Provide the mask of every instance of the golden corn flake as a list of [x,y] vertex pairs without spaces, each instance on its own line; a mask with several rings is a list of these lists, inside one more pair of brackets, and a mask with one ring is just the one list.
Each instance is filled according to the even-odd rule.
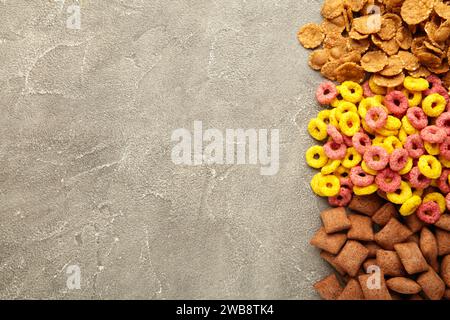
[[324,18],[331,19],[335,18],[342,14],[342,13],[344,9],[343,1],[341,0],[325,0],[325,1],[321,10],[321,13]]
[[416,78],[424,78],[428,77],[431,73],[426,67],[422,66],[417,69],[417,70],[409,72],[409,75]]
[[344,2],[345,6],[351,9],[352,11],[357,12],[361,11],[366,3],[367,3],[367,0],[344,0]]
[[450,37],[450,21],[444,21],[439,27],[430,37],[430,39],[434,41],[439,43],[444,42]]
[[342,64],[338,61],[336,60],[334,61],[330,61],[325,64],[321,69],[321,74],[328,79],[334,81],[336,80],[336,69]]
[[319,49],[312,52],[309,58],[309,65],[312,69],[317,70],[321,70],[322,67],[328,62],[330,55],[327,49]]
[[347,48],[352,51],[352,50],[357,51],[362,54],[366,52],[369,48],[371,44],[369,40],[367,39],[356,40],[354,39],[349,39],[347,43]]
[[336,70],[336,78],[338,82],[342,83],[346,81],[353,81],[358,83],[362,83],[365,77],[365,72],[363,68],[357,64],[353,62],[346,62],[338,67]]
[[340,58],[348,53],[348,50],[346,46],[337,46],[329,49],[330,55],[331,58],[336,60]]
[[402,84],[405,78],[404,72],[399,74],[393,77],[386,77],[379,74],[374,74],[373,77],[373,82],[377,85],[382,87],[393,88],[398,86]]
[[325,19],[321,24],[322,29],[323,31],[326,35],[335,33],[340,34],[345,30],[345,23],[343,15],[341,15],[331,20]]
[[449,88],[450,86],[450,72],[447,72],[442,78],[443,83],[445,87]]
[[375,73],[380,71],[383,70],[388,63],[388,58],[386,54],[382,51],[373,51],[366,53],[361,59],[361,65],[362,67],[365,71]]
[[396,39],[392,39],[387,41],[382,41],[381,44],[380,48],[390,56],[393,55],[397,54],[400,48],[399,44],[397,43]]
[[434,68],[439,67],[442,61],[439,57],[432,53],[427,51],[421,51],[416,54],[416,55],[419,60],[420,63],[425,66]]
[[370,36],[366,34],[362,34],[357,31],[353,28],[352,28],[349,33],[349,37],[356,40],[361,40],[366,39]]
[[377,23],[373,17],[372,15],[370,16],[364,16],[357,18],[353,20],[353,28],[358,32],[362,34],[373,34],[378,33],[381,29],[381,23]]
[[427,49],[431,51],[440,56],[444,55],[444,53],[442,49],[441,49],[437,46],[433,44],[429,41],[425,41],[424,44]]
[[401,8],[401,15],[403,19],[407,24],[412,25],[416,25],[428,19],[432,11],[434,3],[434,0],[405,0]]
[[390,40],[395,37],[398,30],[402,25],[402,21],[400,17],[394,14],[386,14],[382,16],[381,25],[381,29],[378,33],[379,37],[383,40]]
[[397,55],[398,55],[403,62],[404,68],[408,71],[414,71],[418,69],[419,69],[420,65],[418,58],[414,55],[408,51],[399,51]]
[[309,49],[313,49],[319,47],[322,43],[325,37],[321,27],[318,25],[313,23],[309,23],[309,24],[304,25],[299,31],[297,35],[299,41],[305,48]]
[[400,48],[404,50],[409,50],[411,47],[412,42],[413,38],[411,33],[409,29],[403,26],[401,26],[397,31],[396,36],[396,40]]
[[341,63],[352,62],[356,63],[358,64],[361,60],[361,54],[357,51],[353,51],[346,54],[339,59]]
[[388,65],[379,73],[383,76],[391,77],[399,74],[403,71],[404,67],[404,64],[402,59],[397,55],[392,55],[394,56],[390,56],[388,60]]
[[446,73],[450,70],[450,66],[449,66],[448,62],[444,62],[446,63],[442,63],[437,67],[428,67],[429,71],[431,71],[431,72],[439,75],[442,74]]
[[324,47],[330,49],[334,47],[346,47],[347,43],[347,39],[343,36],[340,34],[328,34],[325,38],[324,43]]
[[434,9],[437,14],[438,15],[442,18],[446,20],[450,20],[450,5],[449,3],[445,3],[441,0],[436,0],[435,4],[434,5]]

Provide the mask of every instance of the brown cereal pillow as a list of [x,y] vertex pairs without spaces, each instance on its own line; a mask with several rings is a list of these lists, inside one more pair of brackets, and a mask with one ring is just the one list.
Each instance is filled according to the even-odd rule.
[[426,271],[430,268],[429,267],[420,249],[416,243],[410,242],[409,243],[397,244],[394,245],[395,250],[397,253],[406,271],[410,274],[414,274]]
[[351,227],[347,234],[348,239],[358,240],[363,241],[371,241],[374,239],[374,235],[372,225],[372,221],[370,217],[355,214],[348,216],[351,223]]
[[398,212],[395,206],[391,203],[387,203],[384,205],[378,210],[376,212],[372,217],[373,222],[381,226],[385,226],[389,221],[391,218],[395,218],[398,217]]
[[338,255],[335,260],[336,265],[345,270],[347,274],[353,277],[357,275],[359,271],[361,266],[367,257],[368,255],[368,250],[362,245],[358,241],[349,240]]
[[443,230],[437,229],[436,232],[436,237],[438,245],[438,252],[439,256],[450,254],[450,232],[448,232]]
[[395,277],[387,280],[386,283],[387,287],[391,290],[401,294],[406,294],[410,295],[419,293],[422,289],[420,285],[413,280],[408,278],[402,277]]
[[363,294],[366,300],[392,300],[392,298],[388,290],[384,277],[381,278],[381,285],[379,289],[375,289],[375,288],[369,286],[371,277],[372,276],[368,274],[366,275],[360,275],[358,278],[361,287],[363,292]]
[[395,218],[391,218],[387,224],[377,233],[375,234],[374,239],[380,246],[386,249],[391,250],[393,249],[395,244],[403,242],[412,235],[412,232]]
[[375,195],[365,196],[353,196],[352,200],[349,205],[350,209],[368,216],[372,216],[383,206],[384,202],[378,195],[374,194]]
[[339,295],[341,294],[342,290],[342,288],[335,274],[334,273],[316,283],[314,286],[315,289],[323,299],[328,300],[336,300]]
[[427,272],[421,274],[417,279],[417,283],[421,286],[423,291],[428,298],[432,300],[440,300],[444,296],[445,290],[445,283],[437,274],[431,267]]
[[381,269],[385,275],[392,276],[402,276],[406,274],[405,270],[398,255],[395,251],[391,251],[379,249],[376,254],[376,263]]
[[338,300],[364,300],[364,296],[360,285],[358,281],[352,278],[347,283],[347,284],[342,292],[337,299]]
[[316,247],[326,251],[332,254],[337,254],[345,243],[348,237],[344,234],[334,234],[328,235],[322,226],[316,233],[311,240],[310,244]]
[[321,213],[321,217],[324,227],[325,231],[329,234],[338,232],[349,229],[351,227],[351,223],[347,215],[345,208],[339,207],[341,208],[334,208],[326,210]]
[[436,222],[435,226],[441,229],[448,231],[450,231],[450,214],[443,214],[440,219]]

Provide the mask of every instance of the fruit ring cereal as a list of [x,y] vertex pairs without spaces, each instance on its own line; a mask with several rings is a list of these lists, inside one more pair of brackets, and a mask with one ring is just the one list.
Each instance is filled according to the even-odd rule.
[[426,142],[424,143],[424,147],[427,153],[430,155],[436,156],[440,154],[440,145],[436,143],[432,143]]
[[415,128],[412,125],[409,120],[407,116],[403,116],[401,120],[402,124],[402,128],[406,133],[407,135],[411,135],[419,133],[419,131]]
[[432,143],[443,143],[447,136],[446,132],[443,128],[433,125],[425,128],[421,131],[420,135],[423,141],[429,142]]
[[411,157],[415,159],[418,158],[424,154],[425,152],[422,138],[417,134],[412,135],[408,136],[407,140],[405,144],[405,148],[408,152],[410,156]]
[[316,92],[316,97],[318,101],[321,105],[328,105],[338,96],[338,92],[336,87],[335,84],[329,81],[326,81],[319,85]]
[[410,123],[415,129],[420,130],[424,129],[428,124],[428,119],[426,115],[422,109],[418,107],[413,107],[408,109],[407,113],[407,117]]
[[392,193],[394,192],[401,187],[401,181],[402,183],[401,177],[398,173],[388,168],[387,168],[383,170],[376,176],[375,181],[380,190],[381,190],[387,193]]
[[349,176],[345,178],[343,177],[339,177],[340,181],[341,188],[345,188],[351,191],[352,191],[353,187],[353,184]]
[[443,113],[437,118],[436,123],[437,126],[446,130],[447,136],[449,136],[450,134],[450,112],[447,112]]
[[336,160],[330,159],[327,163],[326,165],[321,168],[321,173],[324,175],[328,175],[334,173],[337,169],[340,166],[341,162],[340,160]]
[[446,206],[449,211],[450,209],[450,193],[448,194],[447,195],[445,199],[446,199]]
[[446,194],[450,193],[450,185],[449,180],[450,170],[448,169],[444,169],[440,177],[437,182],[437,185],[441,192],[445,194]]
[[444,97],[439,94],[435,93],[433,93],[425,98],[422,103],[422,107],[425,114],[430,117],[438,117],[445,111],[447,104],[447,102]]
[[354,186],[362,187],[366,187],[374,183],[375,177],[364,172],[362,168],[359,166],[355,167],[353,167],[350,171],[350,178]]
[[406,167],[408,160],[409,156],[408,152],[404,149],[398,149],[394,150],[390,156],[389,164],[390,168],[394,171],[400,171]]
[[393,116],[389,115],[388,115],[386,123],[384,127],[385,129],[390,130],[399,130],[402,126],[402,122],[397,118]]
[[415,213],[416,211],[422,203],[422,201],[421,197],[417,195],[413,195],[413,196],[404,202],[400,208],[399,211],[402,216],[409,216]]
[[340,129],[343,134],[349,137],[351,137],[357,133],[360,129],[360,119],[357,113],[355,112],[350,111],[345,113],[340,117],[339,124]]
[[405,89],[402,91],[408,100],[409,107],[414,107],[419,106],[422,101],[422,93],[420,92],[412,92]]
[[367,149],[364,155],[364,160],[366,164],[370,169],[378,171],[383,170],[387,165],[389,161],[389,155],[386,150],[382,147],[378,146],[372,146],[368,148]]
[[375,95],[370,88],[369,83],[367,80],[366,82],[364,82],[362,86],[363,90],[363,93],[364,97],[373,97]]
[[357,83],[350,81],[344,81],[339,87],[339,92],[343,98],[345,100],[349,102],[356,103],[360,102],[363,98],[363,88]]
[[433,192],[426,195],[423,200],[423,203],[426,203],[432,201],[436,202],[439,205],[440,211],[441,214],[445,212],[446,207],[446,203],[445,198],[442,194],[437,192]]
[[310,183],[311,188],[315,194],[316,194],[323,197],[324,196],[321,192],[319,188],[319,180],[323,178],[323,176],[320,172],[313,176],[313,177]]
[[376,184],[372,184],[372,185],[365,187],[360,187],[354,186],[353,191],[355,195],[362,196],[369,195],[373,194],[378,191],[378,187]]
[[433,224],[437,222],[440,219],[441,215],[439,206],[436,202],[432,201],[426,203],[422,203],[419,207],[417,211],[417,217],[422,221],[428,224]]
[[395,149],[399,149],[403,148],[403,144],[401,142],[397,137],[393,136],[388,136],[383,142],[383,146],[390,155]]
[[317,118],[313,119],[311,119],[308,125],[308,131],[311,136],[315,139],[319,141],[325,140],[327,137],[327,125],[321,120]]
[[412,187],[418,189],[424,189],[431,185],[431,179],[428,178],[421,173],[418,167],[413,167],[409,173],[408,175],[408,179],[411,186]]
[[333,207],[344,207],[348,206],[352,199],[352,191],[346,188],[341,188],[339,194],[333,197],[329,197],[328,199],[328,203]]
[[328,158],[326,154],[325,155],[324,147],[320,146],[312,146],[314,147],[309,148],[306,153],[306,160],[308,165],[313,168],[318,169],[319,169],[326,165],[328,161]]
[[386,106],[391,113],[398,116],[404,115],[409,107],[408,99],[406,97],[401,91],[393,91],[389,93],[385,97],[384,101]]
[[320,179],[318,180],[318,184],[320,192],[325,196],[328,197],[332,197],[337,195],[340,191],[340,183],[339,178],[333,175],[327,175],[329,176],[324,176]]
[[450,137],[446,137],[446,138],[443,143],[439,146],[439,152],[442,157],[448,160],[450,160]]
[[405,168],[399,171],[400,176],[401,175],[405,175],[407,174],[412,170],[413,166],[413,160],[410,156],[407,160],[407,162]]
[[358,153],[354,147],[349,147],[346,152],[346,154],[343,160],[342,161],[342,166],[344,166],[346,168],[350,169],[356,166],[361,162],[362,158],[360,154]]
[[340,178],[349,178],[350,172],[350,170],[342,166],[340,166],[335,172],[334,174]]
[[442,96],[445,100],[447,104],[450,100],[450,97],[446,89],[441,85],[437,86],[436,86],[431,89],[424,92],[425,95],[428,96],[432,94],[438,94]]
[[442,172],[442,166],[440,162],[433,156],[429,155],[424,155],[419,158],[418,167],[421,173],[428,178],[433,179],[437,179],[441,176]]
[[346,136],[344,133],[343,137],[344,143],[347,147],[351,147],[353,146],[352,137]]
[[327,134],[336,142],[340,144],[344,143],[343,137],[342,135],[336,127],[332,125],[328,125],[327,128]]
[[422,78],[416,78],[409,76],[404,79],[404,86],[407,90],[412,91],[424,91],[428,89],[429,89],[429,84],[427,80]]
[[366,149],[372,145],[372,143],[369,136],[368,135],[364,133],[359,132],[355,134],[352,139],[353,146],[356,150],[358,153],[363,154],[365,153]]
[[329,158],[333,160],[341,160],[345,157],[347,148],[345,144],[341,143],[338,143],[332,140],[328,142],[323,146],[326,156]]
[[437,86],[442,86],[442,80],[438,77],[435,75],[431,75],[426,78],[429,84],[429,88],[426,90],[430,90]]
[[386,112],[383,108],[379,107],[373,107],[366,112],[365,119],[366,122],[369,127],[374,130],[380,129],[384,127],[387,121],[388,116]]
[[403,204],[413,196],[412,191],[410,187],[406,182],[402,181],[400,186],[397,190],[393,192],[387,193],[387,197],[390,202],[401,205]]

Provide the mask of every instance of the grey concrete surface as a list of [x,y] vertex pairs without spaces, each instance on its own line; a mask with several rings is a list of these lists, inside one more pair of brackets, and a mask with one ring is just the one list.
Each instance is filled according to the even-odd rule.
[[[319,21],[320,1],[300,0],[198,0],[81,0],[81,30],[66,28],[67,7],[77,1],[27,0],[0,0],[0,298],[53,299],[318,299],[311,285],[330,270],[308,242],[319,223],[319,211],[326,204],[311,194],[308,184],[313,172],[304,165],[304,152],[312,142],[306,131],[306,122],[319,108],[314,101],[314,88],[322,79],[307,67],[308,52],[297,45],[296,32],[304,22]],[[250,165],[176,166],[171,161],[171,133],[178,128],[191,129],[195,120],[201,120],[207,128],[276,128],[280,130],[280,172],[274,176],[260,176],[259,167]],[[78,264],[81,271],[81,290],[67,288],[67,267]]]

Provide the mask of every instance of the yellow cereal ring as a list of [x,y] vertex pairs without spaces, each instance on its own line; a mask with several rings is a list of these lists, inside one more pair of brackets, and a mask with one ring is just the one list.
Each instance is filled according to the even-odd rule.
[[402,123],[398,118],[389,115],[387,119],[387,121],[384,127],[385,129],[392,130],[398,130],[402,127]]
[[334,160],[330,159],[327,164],[323,167],[322,166],[321,173],[324,175],[328,175],[334,173],[338,168],[341,164],[341,161],[339,160]]
[[427,142],[424,142],[424,146],[426,151],[431,155],[436,156],[440,154],[440,148],[439,144],[435,144]]
[[439,161],[441,162],[442,166],[444,166],[446,168],[450,168],[450,160],[445,159],[443,156],[439,156]]
[[357,113],[357,109],[356,105],[350,102],[346,101],[340,101],[338,104],[337,108],[336,106],[337,119],[339,120],[341,115],[347,112],[352,112]]
[[372,143],[376,143],[383,144],[383,143],[386,138],[385,136],[380,135],[376,135],[372,142]]
[[354,194],[360,196],[369,195],[374,193],[378,191],[378,186],[375,184],[373,184],[366,187],[360,187],[354,186],[353,189]]
[[419,106],[422,101],[422,94],[421,92],[417,92],[411,91],[404,89],[403,92],[406,97],[407,97],[408,101],[409,107],[414,107]]
[[402,127],[399,131],[398,136],[399,140],[401,141],[403,145],[406,143],[408,135],[407,134],[403,128]]
[[355,104],[361,101],[363,97],[363,90],[362,88],[358,83],[350,81],[344,81],[339,87],[339,92],[344,100]]
[[357,113],[355,112],[350,112],[352,111],[342,114],[342,115],[339,122],[340,131],[345,135],[349,137],[351,137],[355,135],[360,129],[360,119]]
[[387,193],[386,195],[389,201],[395,204],[403,204],[409,199],[413,196],[412,191],[410,187],[407,182],[402,181],[401,183],[400,190],[399,188],[400,193],[396,192],[391,193]]
[[328,161],[328,157],[326,155],[323,147],[321,146],[313,146],[307,150],[306,155],[306,161],[309,166],[316,169],[319,169],[326,165]]
[[409,157],[407,161],[407,163],[405,167],[397,173],[401,174],[399,175],[404,175],[408,173],[412,170],[413,164],[413,159]]
[[330,106],[334,108],[336,108],[342,100],[337,98],[336,98],[331,102]]
[[429,84],[427,80],[422,78],[416,78],[409,76],[404,79],[404,86],[407,90],[416,92],[420,91],[424,91],[428,89],[429,88]]
[[311,188],[315,194],[316,194],[323,197],[324,196],[321,192],[319,186],[319,180],[321,180],[323,176],[321,173],[317,173],[312,179],[310,183]]
[[404,116],[401,121],[402,123],[402,129],[409,135],[411,135],[419,133],[419,131],[413,127],[408,118],[406,117],[408,116]]
[[366,132],[367,133],[371,135],[375,135],[376,133],[373,129],[369,127],[364,119],[361,119],[361,125],[362,127]]
[[424,192],[424,190],[423,189],[419,189],[412,187],[410,183],[408,182],[407,182],[411,189],[413,194],[413,196],[417,196],[421,197],[422,200],[422,196]]
[[383,128],[379,129],[377,129],[376,132],[377,134],[385,136],[385,137],[394,136],[398,135],[398,130],[390,130]]
[[383,142],[383,146],[388,152],[390,154],[396,149],[402,149],[403,147],[402,143],[401,142],[397,137],[393,136],[386,137]]
[[372,92],[378,95],[382,95],[386,94],[386,88],[378,86],[373,80],[373,78],[372,76],[369,80],[369,86]]
[[340,182],[339,178],[333,175],[327,175],[329,176],[324,176],[320,179],[318,181],[319,188],[321,193],[326,197],[332,197],[338,195],[340,191]]
[[331,110],[323,110],[319,112],[317,118],[318,119],[322,120],[326,125],[330,124],[330,116]]
[[327,125],[321,120],[317,118],[313,118],[315,119],[311,119],[308,125],[308,131],[311,136],[315,139],[320,141],[324,140],[328,137],[327,130]]
[[434,117],[434,118],[438,117],[445,111],[447,103],[444,97],[436,93],[435,93],[426,97],[422,102],[422,108],[425,114],[430,117]]
[[384,106],[382,104],[376,97],[367,97],[369,98],[365,98],[359,103],[358,108],[358,114],[360,115],[361,119],[365,119],[368,110],[369,110],[374,107],[379,107],[383,108],[388,114],[388,109]]
[[426,195],[423,200],[423,203],[428,203],[426,202],[435,201],[439,206],[441,214],[442,213],[444,213],[446,209],[446,202],[445,198],[441,193],[435,192]]
[[335,108],[330,110],[329,118],[330,120],[330,124],[336,127],[340,126],[339,125],[339,122],[336,117],[336,110]]
[[442,166],[440,162],[433,156],[429,155],[424,155],[419,158],[418,165],[419,171],[425,176],[430,179],[437,179],[441,176],[442,170]]
[[350,169],[346,168],[341,165],[335,172],[334,174],[340,178],[345,178],[349,177],[350,173]]
[[404,202],[400,208],[399,211],[402,216],[409,216],[416,212],[416,211],[418,208],[422,203],[421,197],[416,195],[413,195],[412,197]]
[[365,161],[362,161],[361,163],[361,167],[363,171],[371,175],[375,176],[379,173],[376,170],[370,169],[367,165]]
[[347,148],[346,154],[343,160],[342,161],[342,166],[348,169],[350,169],[356,166],[361,162],[362,158],[362,156],[358,153],[354,147],[349,147],[351,148]]

